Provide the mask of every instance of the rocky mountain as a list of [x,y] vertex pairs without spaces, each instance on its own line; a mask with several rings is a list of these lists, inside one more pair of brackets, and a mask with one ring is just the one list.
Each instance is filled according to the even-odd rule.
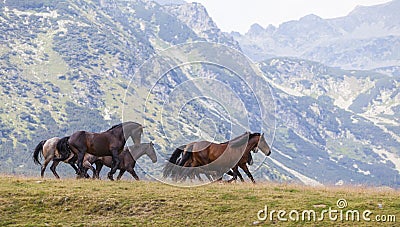
[[182,22],[192,29],[198,36],[206,39],[212,42],[218,43],[222,43],[227,44],[232,47],[240,50],[239,44],[230,36],[222,32],[216,25],[212,19],[211,19],[206,10],[205,7],[198,3],[194,3],[170,5],[171,6],[165,6],[164,8],[173,15],[175,16]]
[[[399,68],[393,64],[378,64],[383,67],[371,71],[345,70],[326,66],[322,63],[294,58],[275,58],[261,61],[252,68],[241,60],[237,50],[249,51],[248,46],[239,39],[239,43],[220,31],[202,6],[196,3],[159,4],[151,1],[78,0],[35,0],[31,1],[0,1],[0,91],[0,171],[4,173],[38,175],[39,169],[31,160],[32,151],[39,141],[56,136],[66,136],[77,130],[102,131],[125,119],[147,124],[143,140],[155,140],[161,164],[180,142],[207,137],[221,142],[229,139],[231,130],[235,136],[246,130],[258,131],[263,122],[277,127],[265,129],[269,139],[273,137],[273,152],[263,165],[251,167],[258,180],[295,181],[310,184],[353,184],[399,186],[400,157],[399,122],[400,113]],[[357,29],[350,27],[340,31],[333,29],[333,23],[311,16],[303,20],[305,27],[322,26],[314,34],[305,32],[294,39],[288,37],[305,29],[297,27],[297,22],[278,32],[279,28],[254,26],[244,39],[252,33],[255,39],[272,32],[290,44],[295,39],[297,49],[308,49],[309,40],[334,34],[347,34]],[[272,108],[264,118],[260,118],[259,105]],[[69,167],[60,166],[64,175],[73,173]],[[204,42],[223,43],[222,47],[208,46]],[[212,58],[215,64],[200,64],[198,60],[205,61]],[[258,153],[253,156],[258,163],[265,157]],[[205,83],[204,79],[222,82],[218,85]],[[192,43],[180,49],[170,48],[185,43]],[[252,75],[254,68],[261,70],[263,74]],[[157,171],[157,167],[143,170],[147,172]],[[190,99],[193,93],[203,98]],[[276,50],[283,46],[273,43]],[[393,57],[390,53],[382,62]],[[355,21],[353,25],[359,29],[359,23]],[[255,93],[262,103],[254,99]],[[222,100],[223,105],[213,100]],[[196,64],[183,64],[189,61]],[[250,84],[255,90],[248,89]]]
[[315,15],[309,15],[304,17],[299,20],[282,23],[278,28],[271,25],[265,28],[255,23],[246,34],[232,33],[233,37],[239,42],[244,52],[254,60],[259,61],[267,59],[271,57],[278,56],[296,57],[310,60],[320,62],[326,65],[348,69],[372,69],[381,67],[396,66],[399,64],[400,42],[400,28],[399,24],[400,18],[398,12],[400,9],[400,0],[393,0],[391,2],[379,5],[366,7],[360,6],[355,9],[347,16],[333,19],[323,19]]

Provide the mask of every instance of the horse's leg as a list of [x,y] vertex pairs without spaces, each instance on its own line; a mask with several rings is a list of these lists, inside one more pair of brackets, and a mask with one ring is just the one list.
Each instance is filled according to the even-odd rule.
[[75,174],[78,174],[79,172],[79,171],[76,165],[75,164],[78,158],[77,157],[74,153],[71,152],[72,157],[70,158],[69,158],[68,162],[75,171]]
[[203,180],[200,175],[199,171],[196,171],[195,174],[194,180],[196,176],[200,182],[203,182]]
[[213,178],[210,176],[212,175],[207,172],[204,173],[208,180],[211,182],[213,181]]
[[253,183],[256,183],[252,175],[248,169],[246,164],[240,166],[247,175],[251,180]]
[[187,168],[190,167],[197,167],[198,165],[195,159],[194,161],[192,157],[192,161],[189,160],[184,163],[184,167],[185,167],[181,173],[182,174],[181,179],[182,183],[184,180],[185,182],[187,178],[192,179],[192,176],[194,176],[195,172],[198,169],[194,168]]
[[130,169],[126,170],[133,176],[135,180],[139,181],[139,178],[134,170],[135,169],[132,169],[128,170]]
[[56,168],[59,163],[59,161],[53,161],[53,162],[50,168],[56,178],[59,179],[60,178],[56,171]]
[[97,161],[95,162],[96,166],[96,178],[99,179],[100,179],[99,175],[100,175],[101,170],[103,166],[103,162],[99,160],[100,161]]
[[[83,174],[84,178],[90,178],[90,177],[88,173],[89,168],[84,167],[84,169]],[[79,179],[79,176],[78,177]]]
[[[77,155],[78,174],[78,178],[83,178],[85,175],[85,171],[83,167],[83,164],[84,156],[86,152],[86,148],[83,148],[79,149],[74,146],[70,144],[70,149],[74,155],[75,156]],[[74,159],[74,157],[70,158],[73,159]]]
[[239,178],[240,178],[241,182],[244,182],[244,179],[241,174],[239,170],[238,169],[236,173]]
[[124,169],[125,170],[122,169],[121,168],[117,177],[117,180],[120,180],[123,175],[124,174],[126,170]]
[[237,180],[237,176],[238,166],[236,165],[231,169],[233,170],[229,170],[228,174],[231,175],[232,175],[232,179],[228,180],[228,182],[236,181]]
[[194,170],[192,170],[190,174],[189,176],[188,174],[188,177],[192,183],[195,179],[197,175],[199,177],[198,171]]
[[78,151],[78,166],[79,174],[78,178],[81,178],[85,177],[85,170],[83,166],[83,161],[85,152],[83,151]]
[[112,156],[112,167],[109,173],[108,174],[108,178],[113,181],[114,179],[113,180],[113,175],[116,171],[118,168],[120,164],[119,154],[117,149],[113,149],[111,150]]
[[89,161],[85,160],[83,163],[83,165],[85,169],[85,176],[86,178],[90,178],[91,177],[87,174],[87,170],[89,169],[91,170],[93,174],[93,178],[95,178],[96,173],[96,169],[93,167]]
[[46,159],[41,167],[41,177],[43,178],[44,177],[44,173],[47,166],[51,160],[52,159]]

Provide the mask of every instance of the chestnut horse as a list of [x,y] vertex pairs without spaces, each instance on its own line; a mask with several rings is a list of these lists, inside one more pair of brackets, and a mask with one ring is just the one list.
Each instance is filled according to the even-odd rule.
[[[171,156],[166,164],[163,169],[163,177],[166,178],[175,175],[174,170],[174,166],[178,165],[181,160],[184,150],[187,145],[183,145],[179,147],[175,149],[175,150],[171,155]],[[192,173],[195,175],[191,176],[190,175],[190,179],[195,179],[197,176],[198,180],[203,181],[198,172],[197,172]],[[253,164],[253,158],[250,152],[248,156],[247,162],[248,166]],[[237,171],[237,175],[243,183],[244,180],[242,176],[239,171]],[[231,176],[235,176],[234,175],[231,169],[226,173]],[[209,180],[212,181],[212,179],[208,174],[204,173]],[[256,150],[253,151],[256,153]]]
[[[266,142],[263,134],[257,133],[246,133],[234,140],[242,142],[230,142],[221,144],[217,144],[206,141],[197,142],[191,143],[186,146],[181,160],[178,165],[185,167],[199,167],[207,172],[214,171],[222,176],[224,172],[220,172],[221,168],[227,170],[227,166],[233,170],[233,176],[232,180],[236,180],[238,175],[238,168],[241,167],[254,184],[256,182],[248,169],[247,164],[249,158],[250,152],[260,150],[268,157],[272,151]],[[180,177],[187,175],[187,171],[196,171],[199,169],[187,168],[181,172]],[[210,165],[214,162],[213,166]]]
[[72,153],[78,157],[78,165],[80,177],[84,177],[86,172],[83,166],[83,161],[85,153],[88,153],[98,157],[105,156],[112,156],[112,167],[108,175],[109,180],[114,180],[113,175],[116,171],[120,163],[119,155],[122,151],[127,140],[131,137],[135,144],[140,144],[143,131],[143,127],[141,124],[133,122],[125,122],[114,126],[104,132],[98,133],[83,131],[77,131],[70,136],[68,140],[60,140],[57,146],[57,148],[63,157],[58,160],[66,159]]

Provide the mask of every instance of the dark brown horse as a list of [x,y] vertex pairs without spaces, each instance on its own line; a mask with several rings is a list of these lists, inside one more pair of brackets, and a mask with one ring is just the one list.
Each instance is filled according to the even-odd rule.
[[108,174],[108,179],[113,180],[113,175],[116,171],[120,163],[119,155],[122,151],[127,140],[130,136],[135,144],[140,144],[143,131],[143,127],[141,124],[133,122],[126,122],[119,124],[112,127],[108,130],[104,132],[98,133],[83,131],[78,131],[72,134],[68,140],[60,140],[59,144],[56,145],[59,152],[64,154],[63,158],[68,157],[71,152],[78,156],[78,166],[80,173],[80,177],[84,177],[85,173],[83,166],[83,161],[85,153],[88,153],[98,157],[107,156],[112,156],[112,166],[111,170]]
[[[218,172],[218,166],[222,169],[226,169],[226,165],[230,165],[229,168],[232,168],[233,180],[236,180],[238,175],[238,167],[242,168],[254,184],[255,183],[254,179],[247,167],[247,163],[249,159],[250,152],[259,149],[266,155],[270,155],[271,150],[265,140],[263,134],[257,133],[245,134],[235,139],[242,142],[231,143],[233,142],[219,144],[211,143],[207,141],[195,142],[187,145],[186,147],[179,165],[185,167],[199,167],[209,172],[210,170]],[[193,168],[188,168],[183,170],[180,177],[187,175],[187,171],[194,171]],[[247,140],[243,143],[244,138]],[[244,144],[244,146],[240,146],[240,144]],[[218,174],[222,175],[220,171]],[[212,167],[211,164],[215,164]],[[195,169],[196,172],[199,169]],[[235,146],[231,145],[235,144]]]
[[[118,181],[127,170],[136,180],[140,180],[136,173],[134,169],[137,160],[144,155],[146,155],[151,159],[153,163],[157,162],[157,157],[156,153],[154,149],[154,144],[152,142],[148,143],[136,144],[132,146],[126,147],[124,149],[119,155],[121,161],[118,167],[119,171],[119,175],[117,177]],[[103,165],[105,165],[110,168],[112,167],[112,156],[97,157],[86,153],[84,163],[85,168],[89,168],[94,170],[93,178],[98,178]],[[96,169],[93,168],[92,165],[94,162],[96,165]]]

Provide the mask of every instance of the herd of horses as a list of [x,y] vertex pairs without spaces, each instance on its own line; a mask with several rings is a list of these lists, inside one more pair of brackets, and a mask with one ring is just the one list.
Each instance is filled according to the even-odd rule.
[[[147,143],[141,143],[141,139],[143,132],[143,126],[138,123],[129,121],[113,126],[106,131],[98,133],[83,131],[78,131],[69,136],[62,138],[56,137],[46,140],[40,141],[33,153],[33,159],[35,164],[41,165],[41,177],[44,177],[44,173],[48,164],[52,161],[51,170],[56,178],[60,178],[55,169],[60,162],[68,163],[72,167],[79,178],[88,178],[88,170],[92,170],[93,178],[99,179],[100,171],[104,165],[110,168],[107,176],[110,180],[114,180],[113,176],[119,168],[118,181],[126,171],[130,173],[134,179],[139,180],[134,168],[137,160],[146,154],[154,164],[158,161],[153,142]],[[176,148],[163,168],[163,178],[171,177],[174,181],[183,181],[188,178],[192,180],[196,178],[202,182],[201,175],[205,175],[210,181],[217,180],[222,180],[222,176],[226,174],[233,176],[229,181],[237,180],[238,176],[242,182],[244,180],[239,171],[239,167],[246,173],[253,183],[256,183],[247,166],[253,164],[252,152],[262,151],[266,156],[270,155],[271,150],[266,141],[263,134],[246,132],[244,134],[223,143],[215,143],[207,141],[201,141],[189,143]],[[130,137],[135,144],[131,146],[124,146]],[[43,164],[38,160],[41,154],[44,160]],[[96,167],[92,167],[94,163]]]

